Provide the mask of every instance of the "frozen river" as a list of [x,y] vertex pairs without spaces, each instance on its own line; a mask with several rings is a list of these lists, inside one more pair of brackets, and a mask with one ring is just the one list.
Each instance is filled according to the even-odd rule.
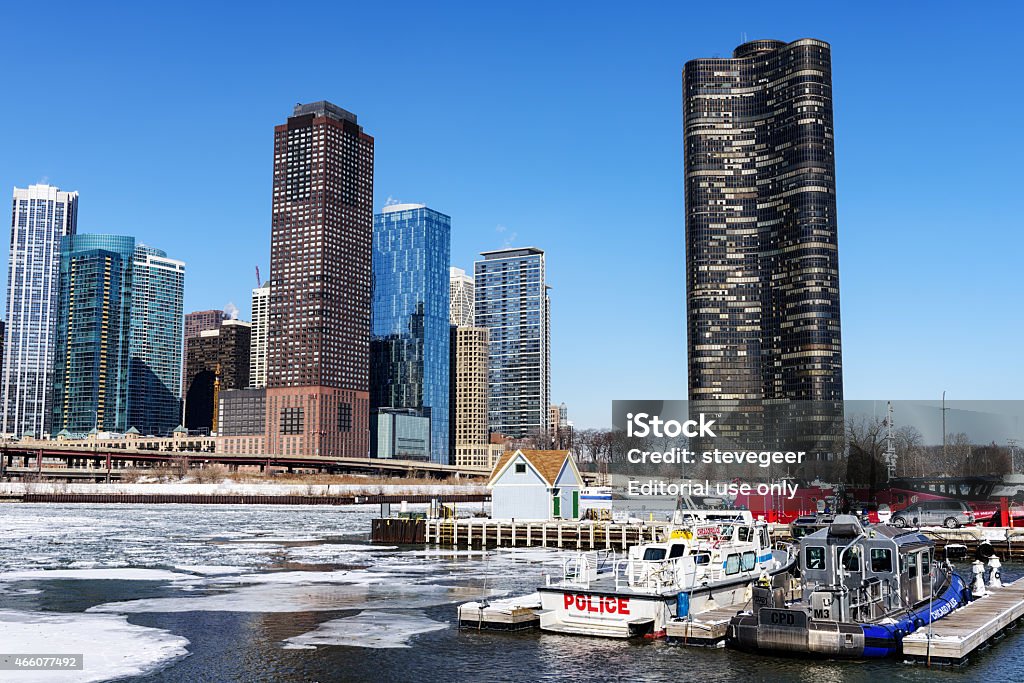
[[[79,672],[0,672],[0,681],[98,681],[119,678],[143,681],[394,681],[550,679],[735,681],[740,680],[1024,680],[1024,640],[1019,633],[982,656],[964,672],[928,671],[892,662],[849,663],[758,658],[732,651],[672,647],[660,642],[623,642],[534,634],[459,633],[454,626],[455,605],[487,594],[532,592],[546,572],[559,573],[561,557],[551,550],[442,551],[369,545],[366,540],[371,519],[380,512],[377,506],[347,507],[2,504],[0,508],[0,654],[84,653],[85,669]],[[1007,567],[1007,577],[1019,573],[1019,567]]]

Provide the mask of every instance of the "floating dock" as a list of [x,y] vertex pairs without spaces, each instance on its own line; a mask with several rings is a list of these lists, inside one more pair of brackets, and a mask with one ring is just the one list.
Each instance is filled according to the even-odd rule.
[[538,592],[529,595],[482,602],[470,602],[458,606],[458,628],[465,630],[507,631],[514,632],[538,629],[540,618],[538,613],[541,608],[541,601]]
[[991,588],[986,596],[978,599],[934,622],[930,629],[926,626],[903,638],[903,655],[906,662],[943,666],[964,666],[972,654],[1002,638],[1006,631],[1014,628],[1024,621],[1024,578],[1002,588]]
[[676,619],[666,624],[665,633],[667,642],[672,644],[692,646],[718,648],[725,647],[725,640],[731,618],[744,609],[742,604],[714,609],[695,614],[688,618]]
[[433,519],[382,518],[372,520],[371,541],[386,543],[434,544],[440,546],[458,548],[513,547],[549,547],[588,550],[610,549],[625,550],[636,544],[661,540],[671,524],[662,522],[540,521],[493,520],[485,518]]

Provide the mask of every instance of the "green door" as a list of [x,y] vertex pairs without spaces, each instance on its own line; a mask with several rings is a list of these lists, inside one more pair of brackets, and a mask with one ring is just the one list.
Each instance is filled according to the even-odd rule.
[[553,518],[560,518],[560,495],[556,494],[552,498],[553,504]]
[[575,489],[572,493],[572,515],[573,519],[579,519],[579,491]]

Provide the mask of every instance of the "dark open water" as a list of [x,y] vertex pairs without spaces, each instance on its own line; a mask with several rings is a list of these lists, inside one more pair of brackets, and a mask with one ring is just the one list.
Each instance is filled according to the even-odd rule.
[[[548,635],[460,632],[454,627],[456,605],[491,590],[526,593],[559,565],[558,554],[538,550],[451,554],[369,546],[362,541],[375,508],[324,509],[267,507],[165,506],[73,506],[0,505],[0,613],[21,620],[43,619],[48,615],[111,619],[126,615],[129,625],[157,628],[155,641],[185,638],[187,655],[155,661],[124,680],[153,682],[206,681],[502,681],[506,680],[695,681],[975,681],[1024,681],[1024,631],[1013,634],[960,670],[925,669],[891,661],[821,661],[760,657],[733,651],[676,647],[649,641],[627,642]],[[175,573],[179,579],[95,578],[97,570],[123,572],[126,567]],[[309,642],[285,640],[310,634],[327,621],[316,649],[288,649]],[[19,652],[0,622],[0,652]],[[1008,565],[1003,576],[1010,578],[1024,573],[1024,566]],[[71,570],[60,579],[37,572],[55,569]],[[1,671],[0,681],[28,680]]]

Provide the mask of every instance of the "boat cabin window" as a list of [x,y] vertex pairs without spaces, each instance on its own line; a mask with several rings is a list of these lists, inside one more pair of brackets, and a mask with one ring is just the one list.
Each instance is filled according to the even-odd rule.
[[740,569],[740,556],[738,553],[734,553],[727,556],[725,567],[725,573],[729,575],[738,573]]
[[750,542],[753,538],[753,529],[749,527],[739,527],[737,536],[739,542]]
[[760,531],[761,541],[761,546],[767,549],[770,545],[770,542],[767,527],[761,527],[759,531]]
[[743,553],[741,565],[741,570],[746,572],[754,569],[756,562],[756,553],[752,551]]
[[917,577],[918,573],[918,560],[917,553],[912,553],[907,556],[908,564],[908,578],[913,579]]
[[809,570],[825,570],[825,551],[824,547],[818,547],[807,547],[805,551],[805,568]]
[[844,570],[851,572],[860,572],[860,548],[856,546],[847,549],[843,554],[842,565]]
[[870,567],[872,572],[877,573],[892,573],[892,553],[890,549],[884,548],[872,548],[870,552]]
[[664,548],[647,548],[644,553],[643,560],[646,561],[659,561],[664,559],[666,552]]
[[695,565],[706,565],[710,563],[710,553],[695,553],[693,557]]
[[684,543],[677,543],[672,545],[668,556],[670,560],[671,559],[681,557],[686,554],[687,545]]
[[921,574],[924,578],[930,575],[930,553],[927,551],[920,553],[921,558],[920,563]]

